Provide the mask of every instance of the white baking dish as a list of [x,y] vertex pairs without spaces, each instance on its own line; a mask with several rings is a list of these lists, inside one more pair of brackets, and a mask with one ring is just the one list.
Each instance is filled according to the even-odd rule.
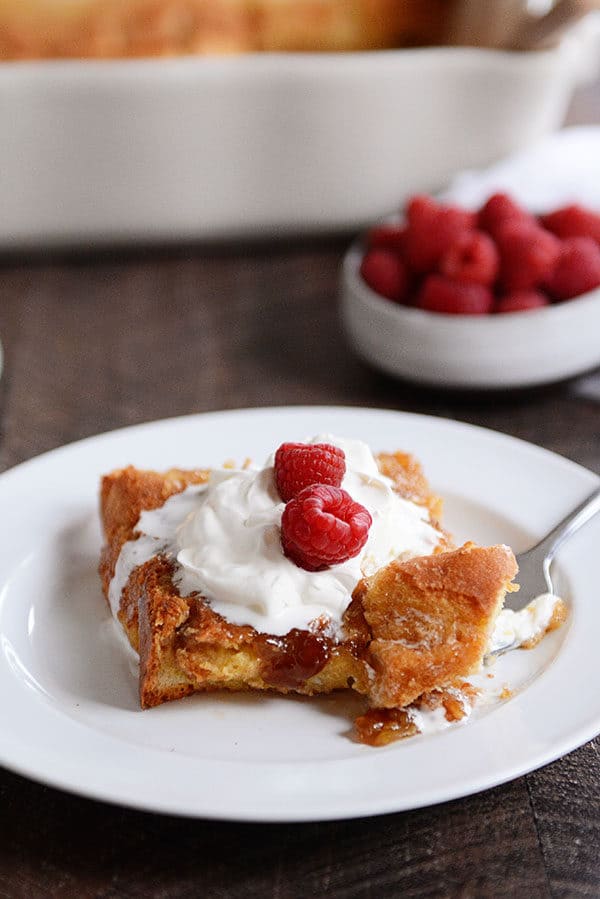
[[437,189],[458,169],[483,165],[530,142],[559,125],[573,89],[587,66],[588,50],[580,38],[571,38],[553,51],[517,53],[458,48],[441,48],[330,55],[249,55],[232,58],[107,62],[5,63],[0,65],[0,248],[148,240],[217,238],[359,227],[386,212],[411,191]]

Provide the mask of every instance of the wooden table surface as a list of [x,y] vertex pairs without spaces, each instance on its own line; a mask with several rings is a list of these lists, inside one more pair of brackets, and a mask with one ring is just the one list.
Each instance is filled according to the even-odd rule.
[[[337,268],[349,237],[291,243],[199,248],[3,259],[0,265],[0,333],[5,349],[5,370],[0,385],[0,470],[64,443],[116,427],[163,417],[216,409],[298,403],[363,405],[414,411],[476,423],[538,443],[600,473],[600,373],[542,390],[484,395],[425,390],[376,374],[353,358],[340,333],[335,302]],[[600,741],[596,740],[545,768],[478,796],[412,812],[350,822],[274,826],[191,821],[131,811],[64,794],[0,769],[0,897],[206,897],[224,899],[319,897],[543,897],[600,896]],[[600,84],[579,93],[570,113],[570,121],[600,121]]]

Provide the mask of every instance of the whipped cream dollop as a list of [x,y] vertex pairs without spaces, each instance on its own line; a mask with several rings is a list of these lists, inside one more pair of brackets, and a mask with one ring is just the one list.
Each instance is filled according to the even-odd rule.
[[326,617],[334,630],[338,629],[355,587],[362,577],[371,574],[397,557],[405,558],[432,553],[441,535],[430,523],[428,510],[401,497],[395,492],[391,481],[381,475],[371,451],[363,442],[322,435],[306,442],[334,444],[344,451],[347,466],[341,487],[369,511],[373,520],[365,546],[359,554],[343,563],[315,572],[300,568],[283,554],[280,538],[281,517],[285,506],[277,492],[272,457],[261,470],[214,471],[195,512],[188,516],[177,532],[178,553],[176,558],[182,570],[177,579],[183,594],[200,589],[214,609],[235,624],[249,624],[263,632],[281,635],[293,628],[306,629],[313,621]]
[[293,628],[307,629],[316,620],[325,620],[333,633],[338,631],[356,583],[396,558],[404,559],[432,553],[440,539],[440,532],[431,524],[428,510],[397,495],[390,480],[382,475],[368,446],[360,441],[322,435],[306,442],[332,444],[344,450],[347,468],[341,487],[370,512],[373,520],[365,546],[356,557],[322,571],[304,571],[282,553],[280,537],[281,517],[285,506],[277,492],[272,456],[261,469],[215,469],[206,485],[192,487],[170,499],[159,509],[143,512],[136,528],[143,535],[123,546],[109,593],[114,613],[118,610],[121,592],[133,568],[160,552],[173,556],[177,562],[174,580],[183,596],[198,591],[209,601],[213,609],[235,624],[250,625],[264,633],[283,635]]

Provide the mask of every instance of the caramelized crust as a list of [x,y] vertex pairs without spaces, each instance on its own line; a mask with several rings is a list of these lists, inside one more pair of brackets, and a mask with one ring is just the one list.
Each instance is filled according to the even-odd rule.
[[135,527],[143,510],[155,509],[161,507],[169,497],[182,491],[192,484],[202,484],[208,480],[209,470],[197,470],[185,471],[178,469],[172,469],[164,473],[138,470],[130,466],[124,469],[118,470],[102,478],[100,492],[100,512],[106,542],[103,549],[100,567],[100,573],[105,594],[108,595],[108,586],[114,574],[115,566],[123,544],[135,537]]
[[493,623],[517,570],[516,561],[511,550],[504,546],[483,548],[468,544],[457,550],[414,559],[403,563],[393,562],[362,584],[359,598],[372,638],[368,649],[369,661],[376,675],[369,692],[372,704],[381,708],[404,707],[422,694],[472,673],[480,667]]
[[191,470],[171,469],[167,472],[143,471],[130,466],[102,477],[100,501],[102,522],[107,540],[111,542],[119,531],[127,535],[124,539],[129,540],[142,511],[160,508],[170,496],[182,491],[192,484],[202,484],[208,480],[210,470]]
[[444,0],[52,0],[0,0],[0,59],[141,57],[189,54],[227,54],[254,51],[347,51],[433,43],[440,39]]
[[[115,571],[115,567],[123,544],[136,536],[135,527],[143,510],[156,509],[163,505],[170,496],[180,492],[192,484],[203,484],[208,478],[209,471],[205,470],[184,471],[179,469],[172,469],[164,473],[141,471],[131,466],[124,469],[116,471],[102,478],[100,493],[100,507],[102,524],[106,541],[101,552],[99,571],[105,596],[108,602],[109,586]],[[154,560],[142,572],[134,571],[122,596],[118,616],[134,649],[139,652],[138,616],[140,603],[145,596],[146,571],[150,582]],[[170,584],[167,591],[173,589]]]
[[433,493],[425,476],[421,465],[415,457],[409,454],[398,451],[394,453],[380,453],[377,458],[378,465],[382,474],[391,479],[397,492],[406,499],[428,508],[432,519],[436,523],[440,521],[442,516],[443,502],[441,498]]
[[132,595],[138,599],[139,616],[140,698],[142,708],[154,706],[166,700],[177,699],[194,692],[194,684],[177,664],[175,652],[175,637],[179,628],[185,623],[189,615],[189,601],[179,596],[173,588],[171,577],[171,567],[168,561],[159,558],[142,565],[132,576]]

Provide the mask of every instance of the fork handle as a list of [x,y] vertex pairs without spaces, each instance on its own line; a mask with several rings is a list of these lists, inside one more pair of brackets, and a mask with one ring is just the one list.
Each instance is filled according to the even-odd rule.
[[600,486],[569,514],[533,548],[542,551],[548,562],[552,559],[559,547],[571,537],[595,515],[600,511]]

